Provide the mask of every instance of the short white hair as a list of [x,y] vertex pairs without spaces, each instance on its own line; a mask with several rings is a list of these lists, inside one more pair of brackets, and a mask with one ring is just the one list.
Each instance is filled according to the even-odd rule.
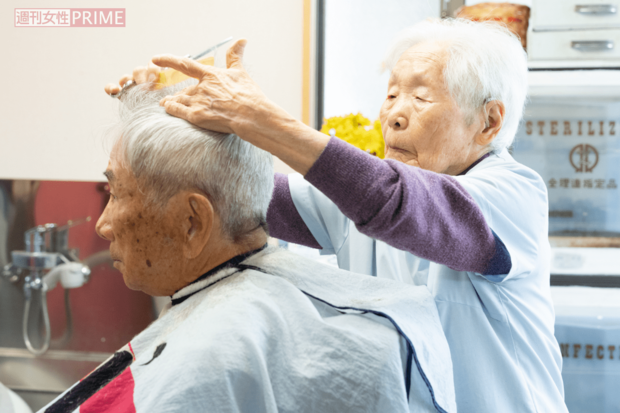
[[431,41],[447,42],[448,58],[443,74],[446,85],[455,101],[466,117],[466,121],[470,124],[481,111],[486,111],[486,103],[494,100],[501,101],[505,107],[503,127],[490,145],[490,149],[496,151],[509,147],[512,143],[522,118],[527,95],[528,82],[527,75],[527,57],[519,39],[503,24],[495,22],[474,22],[469,20],[448,18],[440,20],[426,20],[405,30],[398,35],[389,48],[384,61],[385,68],[392,70],[404,52],[416,44]]
[[210,200],[221,221],[223,232],[237,243],[244,235],[261,226],[266,229],[266,215],[274,185],[272,156],[266,152],[232,134],[218,133],[200,128],[182,119],[169,115],[159,104],[160,99],[196,82],[191,80],[182,84],[156,91],[149,91],[145,84],[130,88],[123,96],[120,105],[120,121],[116,128],[116,146],[120,151],[121,157],[138,181],[148,203],[163,208],[169,199],[181,190],[199,190]]

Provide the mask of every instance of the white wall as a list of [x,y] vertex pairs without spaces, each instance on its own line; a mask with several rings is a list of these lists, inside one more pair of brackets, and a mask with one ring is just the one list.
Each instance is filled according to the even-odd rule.
[[[140,65],[146,64],[153,55],[163,53],[185,54],[198,52],[229,36],[249,38],[246,54],[247,67],[267,96],[295,116],[301,119],[302,63],[302,0],[181,0],[172,2],[159,0],[94,1],[90,0],[29,0],[27,4],[20,0],[3,0],[0,6],[0,38],[2,42],[0,72],[3,93],[0,99],[0,179],[83,180],[102,180],[102,172],[107,164],[107,152],[103,144],[104,127],[115,119],[118,102],[103,93],[103,86]],[[126,28],[15,28],[13,24],[14,7],[40,8],[126,8]]]
[[388,46],[393,37],[402,30],[428,17],[438,17],[440,13],[440,4],[438,0],[326,0],[325,72],[324,117],[340,116],[360,112],[365,116],[373,120],[378,118],[380,107],[386,97],[388,73],[380,74],[380,66]]

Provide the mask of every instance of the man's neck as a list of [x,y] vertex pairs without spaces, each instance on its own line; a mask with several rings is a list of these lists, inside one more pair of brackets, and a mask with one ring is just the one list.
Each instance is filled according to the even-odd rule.
[[185,280],[185,286],[190,284],[203,275],[220,265],[239,255],[259,249],[267,243],[268,236],[261,226],[255,230],[235,241],[221,241],[216,245],[207,245],[204,252],[203,258],[200,263],[190,264],[190,274]]

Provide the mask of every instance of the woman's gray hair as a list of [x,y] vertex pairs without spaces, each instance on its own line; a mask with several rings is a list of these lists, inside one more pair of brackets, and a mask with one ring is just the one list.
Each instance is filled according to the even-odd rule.
[[527,74],[527,57],[519,40],[504,24],[493,22],[475,22],[463,19],[445,19],[441,20],[427,20],[401,32],[392,43],[384,60],[385,67],[391,71],[403,53],[416,44],[429,41],[446,42],[449,55],[444,71],[444,79],[448,89],[458,105],[465,114],[467,123],[471,124],[477,114],[486,110],[486,103],[495,100],[503,102],[505,109],[504,122],[501,130],[490,145],[490,150],[499,150],[509,147],[512,143],[522,117],[527,94],[528,83]]
[[148,202],[163,209],[169,199],[181,190],[198,190],[210,200],[221,221],[224,233],[236,242],[244,235],[260,226],[266,228],[266,214],[273,190],[273,161],[271,155],[233,134],[223,134],[199,128],[184,120],[167,114],[159,104],[160,99],[196,82],[190,81],[157,91],[150,91],[146,85],[133,86],[123,96],[120,106],[120,121],[115,131],[116,139],[115,147],[121,152],[120,162],[125,162],[138,181]]

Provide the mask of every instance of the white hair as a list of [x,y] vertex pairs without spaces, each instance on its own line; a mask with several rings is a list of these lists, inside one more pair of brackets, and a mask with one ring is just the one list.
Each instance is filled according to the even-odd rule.
[[169,115],[159,104],[160,99],[196,82],[191,80],[182,84],[156,91],[149,91],[145,84],[130,88],[123,96],[120,106],[120,121],[117,127],[116,145],[121,151],[121,161],[125,162],[138,181],[149,203],[163,208],[169,199],[179,191],[188,189],[201,191],[211,202],[222,223],[223,232],[236,242],[244,235],[261,226],[266,229],[266,214],[273,190],[273,161],[271,155],[233,134],[224,134],[202,129],[182,119]]
[[486,117],[486,103],[494,100],[501,101],[505,107],[505,113],[501,130],[490,145],[490,150],[499,150],[509,147],[512,143],[522,117],[527,94],[527,58],[520,41],[504,24],[493,22],[474,22],[469,20],[448,18],[441,20],[427,20],[417,24],[399,34],[389,48],[384,61],[385,68],[392,70],[404,52],[413,46],[422,42],[435,41],[446,42],[449,54],[443,74],[446,85],[458,106],[464,112],[467,123],[471,124],[477,114],[484,112]]

